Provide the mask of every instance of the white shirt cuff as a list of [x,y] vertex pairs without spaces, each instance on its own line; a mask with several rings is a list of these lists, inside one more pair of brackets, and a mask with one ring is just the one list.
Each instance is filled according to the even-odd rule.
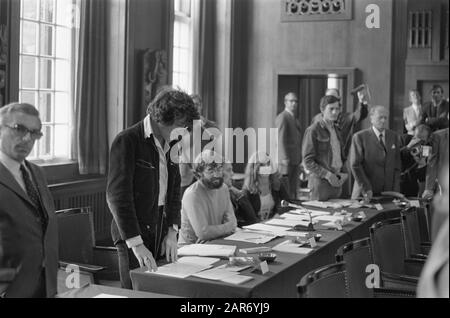
[[128,248],[132,248],[137,246],[143,244],[143,241],[141,236],[140,235],[126,240],[126,244]]

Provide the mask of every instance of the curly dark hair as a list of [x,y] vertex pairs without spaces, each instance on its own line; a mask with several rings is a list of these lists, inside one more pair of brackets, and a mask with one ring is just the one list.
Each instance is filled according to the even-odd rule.
[[165,125],[172,125],[179,120],[184,120],[185,125],[192,126],[192,121],[200,118],[197,107],[190,95],[181,90],[173,88],[169,86],[164,86],[157,94],[147,108],[147,112],[155,122],[164,124]]

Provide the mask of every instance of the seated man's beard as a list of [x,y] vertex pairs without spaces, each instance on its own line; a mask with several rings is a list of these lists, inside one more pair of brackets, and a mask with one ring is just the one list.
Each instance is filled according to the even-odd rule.
[[224,181],[222,177],[219,178],[203,179],[203,183],[210,189],[218,189],[222,187]]

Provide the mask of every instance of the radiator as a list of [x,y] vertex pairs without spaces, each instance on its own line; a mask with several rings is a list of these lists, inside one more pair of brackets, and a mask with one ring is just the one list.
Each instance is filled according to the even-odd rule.
[[112,217],[106,202],[106,196],[105,192],[106,188],[106,178],[97,178],[95,179],[90,179],[50,185],[49,188],[53,196],[56,210],[83,207],[91,206],[93,213],[95,238],[96,242],[107,242],[111,242],[110,228]]

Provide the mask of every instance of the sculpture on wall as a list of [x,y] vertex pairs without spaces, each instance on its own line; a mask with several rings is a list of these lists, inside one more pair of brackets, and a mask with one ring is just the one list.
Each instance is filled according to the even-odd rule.
[[143,98],[145,105],[148,105],[153,98],[161,87],[168,84],[167,59],[167,54],[165,50],[154,50],[148,49],[145,53],[143,59],[144,86],[144,98]]

